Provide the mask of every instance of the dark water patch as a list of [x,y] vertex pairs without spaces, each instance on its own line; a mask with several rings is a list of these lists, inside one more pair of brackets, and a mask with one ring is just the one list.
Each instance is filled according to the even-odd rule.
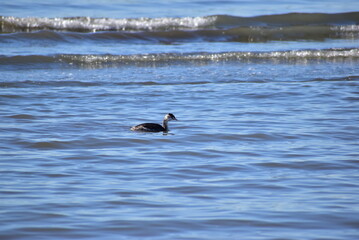
[[[0,190],[0,193],[4,195],[2,196],[10,197],[8,198],[13,197],[13,195],[23,195],[24,193],[24,191],[20,190]],[[6,174],[6,172],[1,171],[1,174]]]
[[314,13],[291,13],[285,14],[265,15],[253,17],[248,17],[244,18],[232,16],[221,15],[217,20],[218,26],[257,26],[287,26],[310,25],[327,25],[350,24],[358,24],[358,12],[353,12],[349,13],[328,14]]
[[63,237],[65,238],[71,236],[71,237],[76,238],[88,236],[87,234],[81,234],[80,231],[76,233],[73,233],[74,229],[77,229],[73,227],[63,227],[47,226],[45,225],[44,227],[36,226],[20,227],[16,229],[17,230],[19,235],[23,234],[28,237],[35,237],[35,238],[40,236],[46,238],[51,238],[56,235],[58,237]]
[[[213,175],[217,175],[222,171],[228,170],[229,172],[229,169],[212,169],[207,166],[209,165],[202,165],[198,166],[194,166],[190,167],[192,168],[182,167],[176,170],[176,175],[180,178],[184,178],[203,177],[208,177]],[[230,171],[238,170],[239,169],[233,168]]]
[[[213,190],[214,192],[214,188],[212,185],[211,187],[204,185],[200,186],[196,186],[186,185],[185,186],[181,186],[171,187],[162,188],[161,191],[164,191],[177,194],[190,194],[188,195],[195,194],[195,195],[202,194],[210,194]],[[218,191],[215,192],[219,193],[217,192],[220,191],[221,187],[218,186]]]
[[[140,191],[132,190],[132,191],[128,189],[123,189],[125,190],[120,190],[113,193],[114,194],[123,197],[133,197],[144,196],[148,196],[152,195],[152,193],[147,191]],[[112,204],[117,204],[122,202],[120,201],[114,201],[114,203],[113,203],[110,201],[107,203]]]
[[68,148],[73,144],[69,141],[44,141],[40,142],[36,142],[32,144],[30,144],[29,148],[40,149],[61,149]]
[[173,157],[177,159],[180,159],[181,157],[186,158],[216,158],[221,156],[212,153],[208,153],[201,151],[180,151],[172,150],[170,151],[164,151],[163,154],[164,156]]
[[[128,201],[122,200],[113,200],[105,202],[105,204],[107,204],[112,207],[115,206],[127,208],[127,207],[144,208],[152,208],[156,209],[157,207],[158,209],[170,207],[176,208],[176,204],[169,204],[165,206],[162,204],[158,202],[145,201],[130,199]],[[136,197],[143,196],[143,194],[139,195],[136,195]]]
[[[208,81],[202,81],[196,80],[186,81],[174,79],[166,79],[158,81],[113,81],[105,79],[98,79],[100,80],[86,81],[62,80],[40,80],[8,81],[4,81],[0,83],[0,88],[44,88],[51,87],[58,88],[67,87],[71,88],[82,87],[105,87],[128,86],[169,86],[192,85],[221,84],[249,83],[264,83],[269,81],[264,80],[260,81],[244,80],[239,79],[237,80],[224,80],[220,82]],[[9,98],[23,98],[23,96],[15,95],[0,95],[0,97]],[[99,95],[99,97],[108,97],[112,95],[108,93],[104,93]]]
[[[339,161],[333,162],[314,161],[308,160],[306,161],[297,161],[275,162],[270,162],[256,163],[257,166],[273,169],[278,169],[285,168],[290,169],[307,170],[311,171],[330,170],[341,170],[350,169],[353,167],[352,164],[349,164],[344,161],[343,162]],[[284,158],[293,159],[298,159],[307,158],[311,155],[296,154],[288,154],[283,156]]]
[[284,227],[287,225],[286,224],[279,221],[273,221],[267,220],[269,221],[261,220],[241,219],[212,219],[206,221],[206,225],[219,227],[220,226],[232,227],[236,228],[255,227],[253,226],[262,227],[269,227],[267,228],[276,227]]
[[17,115],[13,115],[7,116],[8,118],[19,119],[36,119],[36,117],[32,115],[26,114],[15,114]]
[[[44,173],[41,175],[50,179],[54,179],[69,178],[73,177],[73,175],[64,173]],[[54,165],[49,166],[52,167],[54,167]]]
[[[20,99],[24,97],[22,95],[12,94],[0,94],[0,98],[11,99]],[[4,87],[6,84],[4,83],[0,83],[0,87]]]
[[139,85],[148,86],[152,86],[159,85],[157,86],[164,85],[200,85],[212,83],[213,82],[207,81],[176,81],[175,79],[171,79],[171,81],[167,82],[162,82],[148,81],[140,82],[136,81],[132,82],[118,82],[114,84],[117,85],[121,85],[119,86],[125,85],[123,86],[130,85]]
[[0,66],[3,65],[8,65],[27,64],[35,64],[42,63],[40,64],[53,63],[58,62],[58,58],[57,60],[55,56],[31,55],[13,56],[8,56],[0,55]]
[[316,78],[309,80],[306,81],[308,82],[328,82],[335,81],[333,82],[338,81],[357,81],[359,80],[359,76],[353,75],[355,76],[345,76],[339,77],[323,78]]
[[0,83],[0,87],[3,88],[27,88],[42,87],[46,88],[47,87],[88,87],[104,85],[107,83],[105,82],[101,82],[91,81],[93,82],[88,81],[88,82],[84,81],[80,81],[64,80],[66,81],[57,80],[43,81],[45,80],[40,81],[34,80],[26,80],[24,81],[7,81]]
[[134,82],[118,82],[114,84],[117,85],[123,86],[132,85],[136,85],[151,86],[158,85],[160,84],[154,81],[146,81],[140,82],[136,81]]
[[48,43],[71,43],[75,44],[87,42],[91,42],[97,44],[102,44],[107,42],[119,44],[174,44],[193,42],[237,42],[252,43],[278,41],[324,41],[328,39],[349,39],[353,40],[359,38],[359,26],[353,25],[351,26],[334,27],[328,26],[297,26],[273,28],[259,27],[238,27],[225,30],[198,30],[186,31],[182,30],[151,32],[108,32],[86,33],[75,33],[44,31],[25,33],[20,33],[4,34],[0,35],[0,42],[4,43],[19,42],[28,42],[41,44]]
[[111,83],[102,81],[97,82],[95,81],[80,81],[64,80],[66,81],[58,80],[50,80],[48,81],[42,80],[37,81],[35,80],[13,81],[9,80],[11,81],[5,81],[0,83],[0,88],[31,88],[44,87],[42,88],[51,87],[95,87],[102,86],[108,84],[112,85]]
[[65,33],[58,32],[52,31],[37,31],[35,32],[19,32],[8,34],[1,34],[0,37],[0,42],[5,43],[7,43],[13,41],[31,41],[33,44],[35,41],[44,42],[50,41],[61,42],[66,42],[66,38],[67,34]]

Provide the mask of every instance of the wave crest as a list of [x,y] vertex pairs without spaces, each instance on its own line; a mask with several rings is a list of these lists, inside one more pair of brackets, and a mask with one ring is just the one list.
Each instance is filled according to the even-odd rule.
[[260,61],[281,63],[294,62],[321,61],[359,61],[359,48],[352,49],[334,49],[312,50],[275,51],[267,52],[227,52],[213,53],[199,52],[183,54],[173,53],[145,54],[123,55],[113,55],[75,54],[61,54],[50,56],[37,55],[25,56],[0,56],[0,65],[23,65],[46,64],[64,64],[68,66],[76,66],[92,68],[108,66],[148,65],[159,64],[171,65],[172,64],[200,64],[214,62],[256,62]]
[[4,33],[8,32],[29,31],[45,30],[68,31],[85,32],[108,31],[162,31],[185,30],[212,29],[229,29],[241,27],[275,27],[302,26],[324,26],[359,25],[359,12],[352,12],[350,13],[324,14],[314,13],[296,13],[273,15],[268,15],[252,17],[244,17],[224,15],[218,15],[198,17],[159,18],[125,18],[121,19],[107,18],[74,17],[60,18],[40,18],[32,17],[24,18],[9,16],[0,16],[0,32]]
[[195,17],[173,18],[126,18],[122,19],[100,18],[81,17],[69,18],[29,18],[7,17],[0,17],[1,27],[1,32],[31,31],[42,30],[74,31],[79,32],[113,31],[156,31],[165,30],[188,29],[206,28],[212,26],[216,19],[215,15],[206,17]]

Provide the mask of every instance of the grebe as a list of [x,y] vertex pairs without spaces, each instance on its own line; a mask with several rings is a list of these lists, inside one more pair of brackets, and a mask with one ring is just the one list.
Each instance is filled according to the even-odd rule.
[[169,113],[165,115],[163,122],[163,126],[159,125],[161,124],[151,123],[146,123],[140,124],[131,128],[132,131],[136,131],[151,132],[159,132],[163,131],[164,132],[168,132],[169,130],[168,125],[168,121],[175,120],[177,120],[175,116],[171,113]]

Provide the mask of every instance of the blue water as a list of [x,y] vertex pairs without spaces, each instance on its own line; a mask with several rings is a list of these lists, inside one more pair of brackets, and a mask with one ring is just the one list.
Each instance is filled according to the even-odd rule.
[[[149,1],[16,1],[0,3],[0,186],[0,239],[255,239],[359,239],[359,34],[358,1],[298,1],[294,3],[251,1],[160,1],[155,4]],[[140,133],[131,131],[129,127],[145,122],[161,123],[165,113],[174,113],[178,121],[170,121],[168,133]]]
[[69,17],[80,16],[121,18],[148,17],[174,17],[197,16],[223,14],[241,16],[249,16],[275,14],[294,12],[311,13],[319,12],[332,13],[357,11],[359,7],[358,1],[349,0],[339,1],[330,0],[318,1],[302,0],[286,2],[287,1],[271,1],[271,2],[259,0],[250,1],[232,0],[221,1],[205,0],[191,1],[185,0],[163,1],[156,1],[156,3],[146,0],[138,0],[134,1],[118,0],[114,1],[106,0],[82,0],[62,1],[58,0],[52,1],[40,0],[35,2],[30,0],[14,0],[1,3],[2,15],[10,16],[25,17],[35,16],[36,17]]

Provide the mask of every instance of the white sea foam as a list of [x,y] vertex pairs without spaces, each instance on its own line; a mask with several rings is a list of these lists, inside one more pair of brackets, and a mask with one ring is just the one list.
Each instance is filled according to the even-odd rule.
[[30,17],[26,18],[12,17],[2,17],[2,21],[15,27],[30,29],[49,29],[60,30],[93,31],[120,30],[136,31],[139,30],[143,31],[175,29],[195,29],[209,27],[213,24],[216,19],[215,15],[206,17],[194,17],[172,18],[125,18],[121,19],[103,18],[91,18],[87,17],[69,18],[38,18]]
[[87,67],[97,67],[106,64],[122,65],[151,64],[156,63],[169,65],[169,64],[201,62],[217,62],[240,61],[251,62],[262,61],[285,62],[305,62],[321,60],[332,61],[355,60],[359,58],[359,49],[325,49],[323,50],[311,50],[289,51],[256,52],[233,52],[211,53],[199,53],[177,54],[172,53],[152,54],[117,55],[78,55],[66,54],[55,56],[59,61],[72,64],[78,64]]

